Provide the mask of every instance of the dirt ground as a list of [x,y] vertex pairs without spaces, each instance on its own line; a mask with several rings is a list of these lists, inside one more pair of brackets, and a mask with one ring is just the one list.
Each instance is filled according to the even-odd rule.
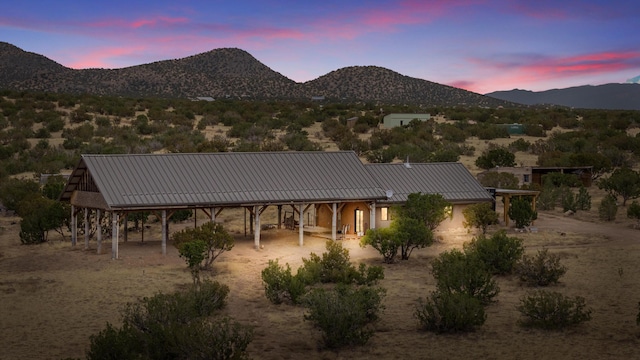
[[[540,213],[536,233],[518,233],[509,228],[510,235],[523,237],[528,254],[545,247],[561,255],[568,271],[559,284],[550,288],[569,296],[582,295],[593,310],[592,320],[570,330],[550,332],[520,328],[517,323],[520,315],[514,307],[528,290],[511,277],[497,278],[501,289],[496,302],[488,307],[487,322],[476,332],[458,335],[440,335],[419,331],[412,313],[417,298],[427,296],[436,288],[429,264],[441,251],[462,246],[473,234],[439,234],[437,243],[428,248],[414,251],[410,260],[391,265],[382,264],[380,256],[371,248],[361,249],[355,240],[344,241],[353,261],[385,266],[385,278],[381,284],[388,292],[384,302],[385,308],[375,334],[366,346],[344,349],[337,353],[319,348],[320,333],[303,319],[304,309],[287,305],[273,305],[265,298],[260,273],[270,259],[278,259],[296,269],[310,252],[321,254],[324,250],[324,239],[306,236],[304,247],[298,246],[298,232],[283,230],[262,231],[263,250],[254,250],[252,237],[238,232],[236,246],[217,260],[208,276],[230,286],[229,302],[224,312],[240,322],[254,327],[255,337],[249,348],[250,357],[257,359],[475,359],[622,359],[640,358],[640,328],[635,323],[640,297],[640,233],[620,210],[617,222],[604,224],[592,221],[589,213],[567,217],[559,211]],[[167,256],[162,256],[158,233],[152,228],[148,230],[143,244],[137,234],[131,232],[127,243],[120,242],[120,260],[111,260],[110,243],[105,244],[105,254],[97,255],[95,240],[91,241],[91,250],[84,251],[82,242],[72,249],[69,241],[56,238],[42,245],[24,246],[18,241],[19,218],[0,218],[0,359],[42,359],[83,358],[88,347],[90,335],[98,333],[108,322],[119,324],[121,306],[142,297],[178,289],[191,281],[185,263],[170,244]]]

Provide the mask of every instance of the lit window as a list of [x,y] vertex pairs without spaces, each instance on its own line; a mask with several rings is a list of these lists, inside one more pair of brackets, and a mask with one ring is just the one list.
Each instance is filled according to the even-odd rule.
[[389,220],[388,207],[382,207],[381,210],[381,220],[383,221],[387,221]]

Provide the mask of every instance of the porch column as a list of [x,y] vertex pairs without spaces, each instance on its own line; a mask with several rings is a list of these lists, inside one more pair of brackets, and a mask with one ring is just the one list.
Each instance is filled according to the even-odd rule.
[[162,210],[162,255],[166,255],[167,235],[167,212],[166,210]]
[[337,203],[333,203],[332,206],[332,223],[331,227],[332,235],[332,240],[335,241],[337,240]]
[[96,233],[97,231],[97,254],[101,254],[102,252],[102,228],[100,218],[101,220],[101,210],[97,208],[96,212],[96,216],[97,228]]
[[376,227],[376,203],[374,202],[372,202],[369,207],[370,211],[370,229],[375,229]]
[[85,250],[88,250],[89,248],[89,208],[84,208],[84,232]]
[[256,249],[260,249],[260,213],[259,206],[255,205],[253,208],[254,240],[254,245]]
[[[128,212],[125,212],[124,215],[124,224],[123,228],[124,234],[124,239],[123,239],[125,243],[128,241]],[[142,223],[142,227],[144,227],[144,223]]]
[[74,205],[71,205],[71,242],[73,247],[75,247],[77,242],[77,216]]
[[282,205],[278,205],[277,208],[277,216],[278,220],[277,229],[281,229],[282,219]]
[[210,220],[211,222],[215,222],[215,207],[212,207],[210,210]]
[[112,259],[118,259],[118,232],[119,228],[118,223],[118,216],[116,212],[112,212]]
[[299,207],[299,246],[303,246],[304,242],[304,233],[303,229],[304,219],[303,212],[304,214],[303,205],[304,204],[300,204]]

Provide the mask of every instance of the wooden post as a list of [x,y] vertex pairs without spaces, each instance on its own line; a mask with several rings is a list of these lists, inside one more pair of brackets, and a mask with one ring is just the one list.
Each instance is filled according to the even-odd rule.
[[128,240],[128,213],[125,212],[124,215],[124,224],[123,228],[124,232],[124,242],[126,243]]
[[216,215],[215,214],[215,207],[212,207],[210,210],[210,218],[211,222],[215,222]]
[[[375,229],[376,227],[376,203],[374,202],[373,201],[369,207],[370,213],[370,229]],[[365,232],[366,234],[366,229]]]
[[303,215],[304,211],[303,208],[303,204],[300,204],[299,207],[299,246],[303,246],[304,244],[304,219]]
[[256,204],[253,209],[254,223],[254,245],[256,249],[260,249],[260,215],[259,208]]
[[337,203],[333,203],[332,206],[332,224],[331,228],[332,234],[332,240],[335,241],[337,240]]
[[97,208],[96,212],[96,216],[97,228],[96,233],[97,231],[97,254],[101,254],[102,252],[102,235],[101,216],[101,210]]
[[71,205],[71,239],[72,247],[75,247],[77,242],[77,216],[74,205]]
[[162,210],[162,255],[166,255],[167,237],[167,212],[166,210]]
[[89,213],[90,209],[88,208],[84,208],[84,232],[85,248],[83,249],[88,250],[89,248]]
[[114,212],[116,211],[112,212],[112,259],[118,259],[118,232],[119,228],[118,223],[118,216],[116,212]]
[[509,225],[509,218],[508,213],[510,205],[510,195],[504,195],[504,215],[505,227],[509,228],[508,227]]
[[281,229],[282,219],[282,205],[278,205],[277,208],[277,216],[278,220],[277,229]]

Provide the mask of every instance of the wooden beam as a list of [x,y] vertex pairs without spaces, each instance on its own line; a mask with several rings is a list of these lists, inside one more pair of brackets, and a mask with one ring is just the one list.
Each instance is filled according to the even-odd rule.
[[84,232],[85,248],[83,249],[88,250],[89,248],[89,213],[90,209],[88,208],[84,208]]
[[254,246],[256,250],[260,250],[260,216],[261,212],[258,205],[253,206],[253,213],[255,214],[254,219]]
[[332,240],[335,241],[337,240],[337,203],[333,202],[332,205],[331,209],[332,213],[332,223],[331,227],[332,235]]
[[97,235],[97,254],[101,254],[102,252],[102,235],[101,214],[101,209],[96,209],[96,213],[97,231],[96,229]]
[[116,212],[112,212],[112,259],[118,259],[118,232],[119,228],[118,219],[118,215]]
[[71,204],[71,239],[72,247],[75,247],[77,242],[77,213],[75,210],[75,206]]
[[304,228],[303,230],[304,224],[304,215],[303,217],[304,212],[303,208],[303,204],[300,204],[299,207],[299,246],[303,246],[304,244]]
[[167,251],[166,246],[167,248],[167,235],[168,237],[167,231],[168,233],[167,224],[167,218],[168,220],[167,211],[162,209],[162,255],[166,255]]

